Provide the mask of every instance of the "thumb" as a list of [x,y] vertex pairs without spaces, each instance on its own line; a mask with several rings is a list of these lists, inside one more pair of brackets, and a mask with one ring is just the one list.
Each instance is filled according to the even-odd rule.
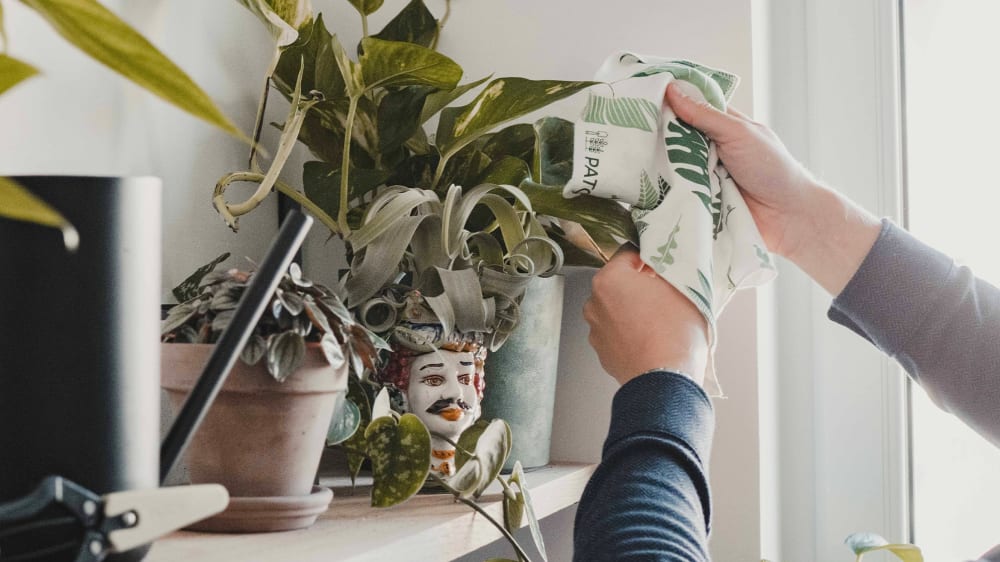
[[718,110],[702,98],[698,99],[689,96],[685,89],[695,89],[686,82],[675,80],[668,85],[666,92],[666,101],[677,116],[685,122],[702,131],[714,140],[721,141],[730,136],[738,124],[738,120],[732,116]]

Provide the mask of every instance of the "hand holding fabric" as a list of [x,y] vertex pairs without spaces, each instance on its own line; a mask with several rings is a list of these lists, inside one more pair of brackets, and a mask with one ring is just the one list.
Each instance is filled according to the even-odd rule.
[[651,369],[663,369],[690,375],[699,385],[703,382],[708,352],[707,326],[704,317],[690,300],[645,265],[637,252],[632,248],[620,250],[594,277],[591,296],[584,306],[584,316],[591,329],[589,340],[605,370],[621,384]]
[[810,192],[819,188],[807,169],[792,156],[779,138],[771,129],[730,107],[724,112],[717,109],[696,94],[690,95],[684,90],[689,86],[683,82],[673,82],[666,89],[666,101],[679,117],[707,135],[717,146],[719,157],[737,184],[765,242],[770,250],[784,256],[792,254],[801,237],[792,232],[797,217],[804,216]]

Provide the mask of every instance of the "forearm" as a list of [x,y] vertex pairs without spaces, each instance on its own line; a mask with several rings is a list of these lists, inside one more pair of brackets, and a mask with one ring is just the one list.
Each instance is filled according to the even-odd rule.
[[634,379],[620,389],[614,400],[611,426],[601,462],[584,493],[577,514],[574,536],[574,560],[599,562],[607,560],[673,560],[689,562],[708,560],[707,540],[710,515],[710,502],[706,470],[714,421],[711,405],[702,389],[686,376],[664,372],[653,372]]
[[968,268],[957,266],[951,258],[927,246],[902,229],[886,222],[877,241],[851,280],[835,300],[829,312],[830,318],[856,331],[898,361],[943,409],[954,414],[995,444],[1000,446],[1000,348],[995,342],[1000,331],[1000,290],[974,276]]
[[833,296],[840,293],[860,266],[878,237],[881,227],[879,219],[843,196],[815,182],[808,189],[800,211],[788,218],[790,222],[786,237],[790,238],[784,256],[794,263]]

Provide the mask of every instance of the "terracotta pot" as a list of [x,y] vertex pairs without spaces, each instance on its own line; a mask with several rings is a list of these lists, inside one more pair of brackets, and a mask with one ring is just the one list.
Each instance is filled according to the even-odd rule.
[[[343,404],[347,388],[348,368],[336,369],[329,367],[317,344],[308,346],[302,366],[282,383],[276,382],[267,371],[263,360],[255,366],[237,362],[185,452],[185,460],[192,483],[218,483],[224,485],[233,497],[271,497],[310,496],[331,418],[337,406]],[[213,346],[205,344],[161,344],[161,385],[168,393],[172,407],[177,413],[201,373]]]

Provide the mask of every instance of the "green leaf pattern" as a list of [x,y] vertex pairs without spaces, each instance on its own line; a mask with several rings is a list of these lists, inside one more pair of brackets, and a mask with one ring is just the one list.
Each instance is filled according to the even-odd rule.
[[655,132],[660,115],[660,109],[657,105],[646,99],[626,97],[608,97],[594,94],[590,92],[587,104],[583,111],[582,121],[590,123],[615,125],[621,127],[638,129],[649,132]]

